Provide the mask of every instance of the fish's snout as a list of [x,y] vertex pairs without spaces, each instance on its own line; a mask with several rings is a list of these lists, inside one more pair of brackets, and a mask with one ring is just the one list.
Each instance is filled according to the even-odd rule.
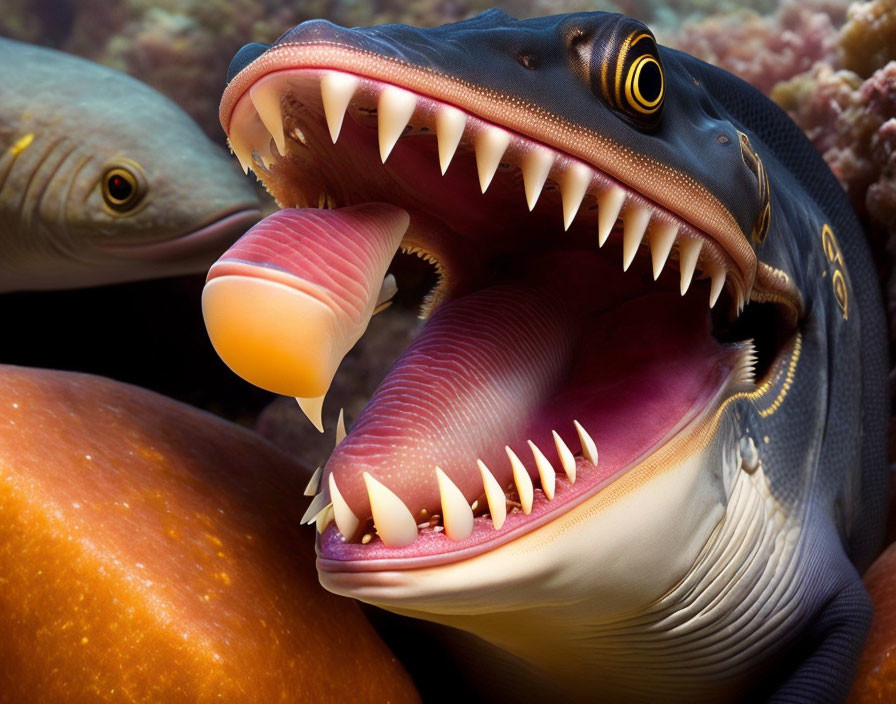
[[226,82],[228,83],[241,71],[270,48],[270,44],[254,42],[245,45],[239,50],[231,61],[226,74]]

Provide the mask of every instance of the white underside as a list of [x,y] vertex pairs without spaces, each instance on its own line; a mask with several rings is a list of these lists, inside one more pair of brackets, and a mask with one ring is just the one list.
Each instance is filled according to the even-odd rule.
[[[761,463],[751,473],[743,468],[736,429],[740,426],[728,408],[719,422],[711,443],[676,463],[651,466],[652,457],[579,506],[540,529],[485,554],[455,564],[425,569],[349,575],[320,574],[326,588],[404,614],[459,628],[487,641],[512,657],[491,649],[495,668],[502,671],[500,691],[524,701],[539,701],[549,694],[565,701],[700,701],[723,700],[740,688],[764,655],[785,637],[798,609],[794,556],[800,531],[772,497]],[[488,673],[488,652],[476,656]],[[507,692],[507,681],[519,683],[519,691]]]

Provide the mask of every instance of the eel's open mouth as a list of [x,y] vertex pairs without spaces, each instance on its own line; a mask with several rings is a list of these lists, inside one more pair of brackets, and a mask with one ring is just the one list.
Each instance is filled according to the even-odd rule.
[[[382,278],[397,248],[430,262],[437,286],[422,294],[427,321],[330,458],[308,517],[317,518],[322,569],[398,569],[458,560],[528,532],[589,497],[720,407],[733,394],[755,389],[754,376],[777,365],[801,305],[786,277],[759,263],[740,231],[706,232],[668,203],[660,203],[558,146],[562,137],[539,138],[535,125],[525,133],[465,105],[462,94],[434,96],[410,84],[322,68],[278,68],[269,62],[250,80],[242,76],[227,89],[225,119],[232,147],[244,166],[254,168],[281,205],[338,209],[333,211],[284,210],[265,221],[212,267],[204,306],[212,340],[229,364],[223,327],[231,326],[242,350],[255,345],[240,324],[291,327],[284,311],[309,296],[334,310],[310,337],[344,337],[335,365],[361,332],[390,289]],[[252,351],[250,364],[265,368],[267,387],[278,391],[279,365],[318,354],[298,336],[286,345],[260,333],[270,350]],[[267,317],[254,302],[238,323],[218,313],[228,301],[247,300],[245,293],[283,306]],[[309,396],[324,392],[332,375],[326,372],[303,393],[286,383],[286,393]],[[400,290],[404,287],[400,254],[391,265]]]

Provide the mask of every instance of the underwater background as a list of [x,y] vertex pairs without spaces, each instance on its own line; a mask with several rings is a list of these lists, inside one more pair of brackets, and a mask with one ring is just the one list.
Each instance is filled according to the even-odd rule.
[[[646,22],[662,44],[673,46],[733,72],[759,88],[787,111],[821,152],[848,195],[871,241],[889,313],[891,351],[896,340],[896,280],[892,264],[896,251],[896,0],[849,1],[621,0],[614,2],[543,0],[496,2],[467,0],[0,0],[0,35],[70,53],[125,72],[164,93],[192,117],[214,143],[227,147],[217,113],[228,65],[238,49],[248,42],[270,42],[302,21],[321,17],[346,27],[390,23],[434,26],[470,17],[495,6],[519,18],[591,10],[618,11]],[[93,373],[151,389],[253,429],[311,469],[331,454],[333,437],[319,434],[304,420],[292,398],[278,398],[235,377],[211,348],[202,318],[200,300],[205,274],[68,291],[11,293],[0,296],[4,332],[0,340],[0,363]],[[355,419],[397,356],[406,348],[418,328],[417,301],[399,294],[393,306],[373,319],[367,332],[345,358],[327,396],[327,417],[344,407],[347,419]],[[265,215],[277,210],[275,202],[257,185]],[[895,457],[893,425],[891,419],[891,457]]]

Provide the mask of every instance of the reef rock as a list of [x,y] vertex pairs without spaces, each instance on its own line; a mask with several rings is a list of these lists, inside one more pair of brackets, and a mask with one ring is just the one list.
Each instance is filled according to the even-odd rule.
[[866,78],[887,63],[896,59],[896,2],[892,0],[875,0],[871,2],[855,3],[848,9],[848,20],[842,29],[840,37],[840,45],[843,52],[843,67]]
[[306,502],[301,496],[308,473],[253,433],[152,393],[94,376],[0,366],[0,701],[274,702],[279,701],[420,701],[411,681],[353,603],[320,589],[314,567],[313,530],[297,525]]

